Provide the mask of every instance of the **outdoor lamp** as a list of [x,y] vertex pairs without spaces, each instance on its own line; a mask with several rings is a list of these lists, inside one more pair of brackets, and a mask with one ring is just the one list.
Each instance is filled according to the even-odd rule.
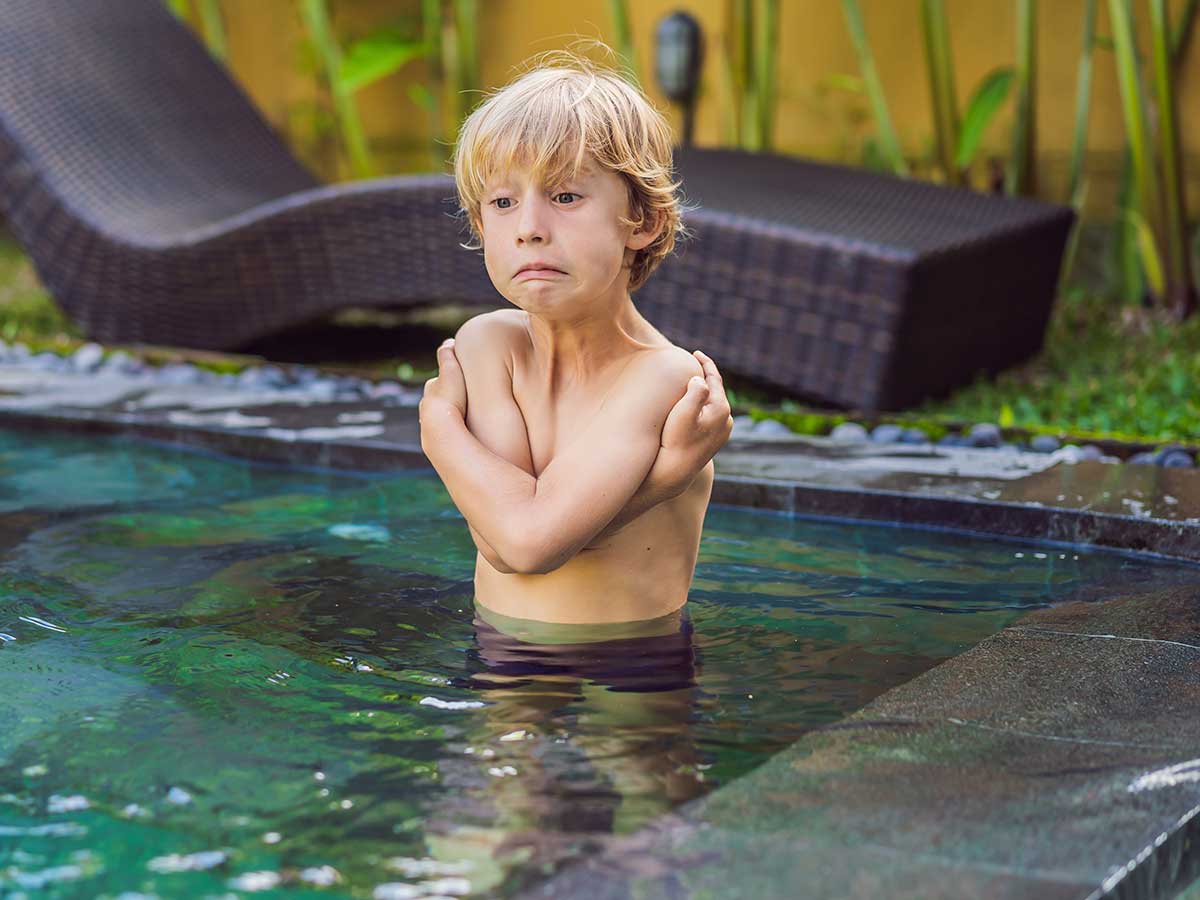
[[683,146],[689,146],[692,141],[695,99],[703,50],[702,32],[698,21],[686,12],[677,11],[660,20],[655,33],[655,74],[658,85],[670,101],[681,104],[683,114]]

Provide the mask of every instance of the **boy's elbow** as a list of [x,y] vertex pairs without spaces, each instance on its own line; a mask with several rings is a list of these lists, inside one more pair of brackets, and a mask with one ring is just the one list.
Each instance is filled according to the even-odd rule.
[[505,558],[517,573],[530,575],[546,574],[555,570],[565,563],[562,552],[554,546],[553,542],[542,538],[535,533],[524,532],[514,542]]

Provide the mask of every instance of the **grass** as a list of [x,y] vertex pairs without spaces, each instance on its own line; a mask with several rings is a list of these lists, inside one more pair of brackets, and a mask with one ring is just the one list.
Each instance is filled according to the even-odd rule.
[[70,349],[79,343],[81,338],[79,331],[50,300],[42,288],[32,267],[16,245],[0,235],[0,338],[9,343],[22,342],[36,349]]
[[1031,363],[1003,373],[993,380],[980,380],[941,402],[927,404],[921,411],[935,417],[981,421],[1045,432],[1064,430],[1081,437],[1110,437],[1127,440],[1196,442],[1200,435],[1200,315],[1181,324],[1171,322],[1148,310],[1114,306],[1079,294],[1061,297],[1042,353]]
[[[823,434],[850,418],[868,425],[886,421],[921,427],[934,439],[965,424],[988,421],[1022,433],[1052,433],[1076,439],[1111,439],[1141,443],[1196,442],[1200,428],[1200,315],[1179,326],[1145,311],[1112,304],[1075,289],[1058,301],[1044,351],[1035,359],[992,380],[981,379],[946,398],[907,412],[871,417],[806,406],[776,389],[725,372],[726,387],[735,413],[782,420],[799,433]],[[478,310],[444,307],[400,313],[345,311],[329,323],[305,326],[291,334],[247,348],[255,356],[227,357],[238,367],[265,357],[276,361],[316,363],[338,370],[419,384],[434,374],[435,346]],[[62,315],[43,290],[30,264],[12,241],[0,235],[0,339],[23,342],[36,350],[70,351],[84,341],[77,328]],[[193,362],[227,369],[230,363],[212,355],[187,354]],[[154,362],[170,359],[173,350],[137,348]]]

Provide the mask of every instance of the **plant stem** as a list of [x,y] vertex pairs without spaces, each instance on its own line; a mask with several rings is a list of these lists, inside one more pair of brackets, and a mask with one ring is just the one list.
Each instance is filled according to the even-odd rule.
[[632,73],[635,80],[641,82],[636,54],[633,42],[627,0],[609,0],[609,9],[615,33],[618,50],[625,64]]
[[1085,0],[1085,14],[1082,49],[1077,72],[1077,86],[1074,130],[1070,156],[1067,201],[1077,205],[1077,196],[1081,189],[1084,157],[1088,130],[1092,73],[1092,53],[1095,41],[1096,0]]
[[351,93],[345,88],[340,75],[341,53],[333,33],[325,0],[301,0],[300,10],[302,18],[321,59],[337,119],[349,158],[352,174],[356,177],[365,177],[371,175],[372,167],[362,125]]
[[215,57],[223,62],[227,60],[228,52],[226,33],[219,0],[198,0],[198,5],[205,42],[209,50]]
[[759,137],[759,150],[770,151],[773,145],[773,110],[776,86],[776,67],[779,12],[779,0],[762,0],[763,7],[759,12],[756,23],[756,98],[757,130]]
[[1009,194],[1033,194],[1036,190],[1036,171],[1034,155],[1036,123],[1036,13],[1035,0],[1017,0],[1017,80],[1016,115],[1006,188]]
[[959,130],[957,101],[955,91],[954,74],[947,19],[942,0],[922,0],[921,9],[927,68],[930,85],[936,147],[945,179],[952,184],[963,184],[964,178],[955,161]]
[[869,97],[879,137],[879,145],[893,173],[907,177],[909,170],[892,123],[885,94],[875,66],[873,55],[868,40],[858,0],[842,0],[842,5],[849,32],[857,53],[860,71]]
[[[1141,90],[1132,22],[1132,11],[1128,0],[1108,0],[1122,105],[1129,145],[1133,178],[1133,206],[1152,232],[1159,221],[1159,186],[1148,146],[1148,130]],[[1144,267],[1147,273],[1159,267],[1158,261],[1144,258]],[[1157,238],[1151,248],[1159,251]],[[1146,241],[1141,241],[1141,247],[1146,248]]]
[[1158,154],[1163,180],[1167,253],[1167,301],[1173,312],[1181,321],[1196,310],[1196,296],[1191,276],[1190,255],[1187,237],[1187,222],[1179,131],[1177,125],[1178,113],[1170,45],[1170,25],[1165,0],[1150,0],[1151,34],[1155,93],[1158,112]]

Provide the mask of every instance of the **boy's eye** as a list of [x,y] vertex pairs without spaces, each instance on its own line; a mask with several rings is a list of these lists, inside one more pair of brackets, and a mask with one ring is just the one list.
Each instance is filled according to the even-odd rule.
[[[511,206],[512,199],[507,197],[499,197],[489,202],[499,209],[506,210]],[[557,199],[565,196],[574,197],[580,196],[574,192],[560,192],[553,196]]]

